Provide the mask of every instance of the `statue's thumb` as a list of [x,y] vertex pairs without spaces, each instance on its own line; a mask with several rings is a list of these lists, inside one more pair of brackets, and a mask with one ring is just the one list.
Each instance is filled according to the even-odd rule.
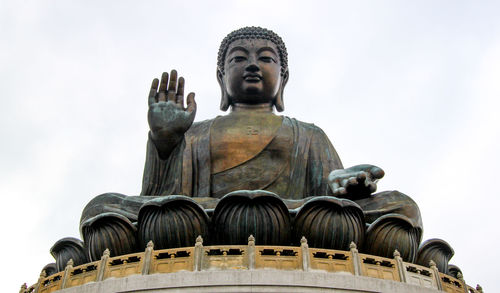
[[195,94],[193,93],[189,93],[187,97],[187,111],[194,114],[196,111],[196,105],[195,98],[194,100]]

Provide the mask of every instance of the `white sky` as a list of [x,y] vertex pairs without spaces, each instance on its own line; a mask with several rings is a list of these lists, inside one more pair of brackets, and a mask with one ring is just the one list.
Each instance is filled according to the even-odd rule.
[[494,225],[500,204],[498,189],[500,122],[498,111],[500,104],[500,2],[490,1],[221,1],[79,1],[2,1],[0,5],[0,180],[2,239],[0,248],[3,264],[0,268],[4,292],[16,292],[22,283],[34,284],[42,267],[53,260],[48,251],[53,243],[65,236],[79,237],[78,224],[81,211],[89,200],[100,193],[113,191],[135,196],[140,192],[147,134],[147,93],[152,79],[173,68],[186,78],[186,91],[195,91],[198,104],[197,121],[222,114],[218,109],[220,94],[215,75],[217,49],[222,38],[232,30],[248,25],[267,27],[281,35],[289,50],[290,79],[285,92],[285,115],[318,125],[326,132],[346,166],[364,163],[379,165],[387,172],[378,190],[397,189],[411,196],[420,206],[424,223],[424,239],[437,237],[447,240],[456,250],[451,262],[461,267],[468,285],[481,284],[487,292],[500,292],[496,268],[500,253],[498,247],[500,237]]

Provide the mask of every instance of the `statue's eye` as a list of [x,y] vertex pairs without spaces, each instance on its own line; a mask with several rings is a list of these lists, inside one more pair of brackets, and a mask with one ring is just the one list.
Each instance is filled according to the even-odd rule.
[[241,62],[246,60],[246,57],[242,56],[236,56],[232,58],[231,57],[230,62]]
[[272,57],[266,56],[263,56],[259,57],[259,60],[264,62],[269,63],[273,62],[276,63],[276,62]]

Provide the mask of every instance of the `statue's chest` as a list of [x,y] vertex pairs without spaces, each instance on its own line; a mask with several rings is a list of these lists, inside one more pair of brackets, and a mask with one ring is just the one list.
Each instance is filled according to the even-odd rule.
[[275,137],[282,124],[282,117],[268,114],[266,115],[230,115],[217,118],[212,125],[210,132],[210,145],[211,163],[212,175],[237,166],[253,158],[263,151]]

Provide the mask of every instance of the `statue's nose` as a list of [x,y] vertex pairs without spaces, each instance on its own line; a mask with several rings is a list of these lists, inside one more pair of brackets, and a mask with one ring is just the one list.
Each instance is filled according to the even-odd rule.
[[260,69],[257,62],[256,62],[255,58],[249,58],[247,66],[245,69],[248,71],[252,72],[256,72],[260,70]]

